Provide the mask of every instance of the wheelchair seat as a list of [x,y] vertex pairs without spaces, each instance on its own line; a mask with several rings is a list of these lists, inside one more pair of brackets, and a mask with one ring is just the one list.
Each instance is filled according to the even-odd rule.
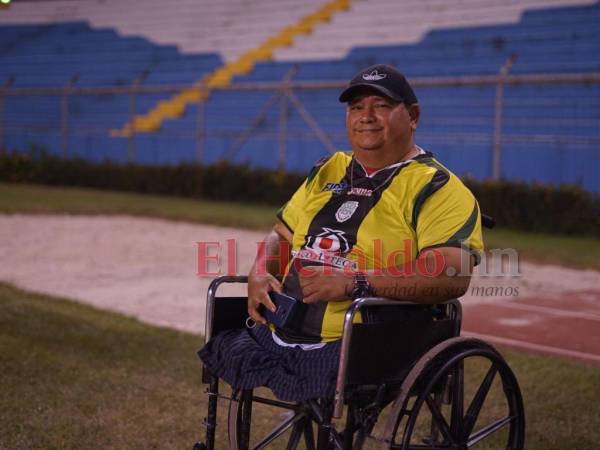
[[[223,448],[223,443],[216,444],[217,406],[219,398],[228,402],[228,443],[230,449],[296,449],[304,439],[305,448],[318,450],[375,448],[388,449],[463,449],[485,440],[506,449],[523,449],[525,420],[522,399],[517,381],[509,366],[492,346],[477,339],[460,337],[461,309],[459,300],[452,300],[439,305],[424,305],[379,298],[362,298],[354,301],[346,312],[339,359],[335,398],[313,399],[301,402],[284,402],[255,390],[233,390],[230,396],[219,394],[219,380],[203,368],[203,382],[208,384],[208,414],[205,420],[206,440],[195,444],[195,450]],[[222,277],[214,280],[208,290],[205,336],[208,340],[222,331],[243,328],[247,318],[247,297],[216,297],[217,289],[224,283],[246,283],[247,277]],[[270,430],[264,431],[262,421],[281,417]],[[495,400],[493,411],[484,408],[491,399]],[[360,311],[363,321],[357,324],[354,318]]]

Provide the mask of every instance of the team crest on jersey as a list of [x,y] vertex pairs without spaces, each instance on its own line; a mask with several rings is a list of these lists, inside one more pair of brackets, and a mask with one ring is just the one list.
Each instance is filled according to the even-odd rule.
[[347,253],[349,250],[349,245],[344,231],[322,227],[323,231],[317,235],[310,235],[306,237],[306,243],[305,247],[313,250],[319,253],[327,252],[343,254]]
[[344,181],[340,182],[342,183],[334,183],[330,182],[326,183],[326,184],[323,189],[325,191],[330,191],[338,195],[342,193],[348,188],[348,184]]
[[346,221],[350,219],[357,209],[360,203],[356,201],[346,201],[340,206],[335,215],[337,221],[341,223]]

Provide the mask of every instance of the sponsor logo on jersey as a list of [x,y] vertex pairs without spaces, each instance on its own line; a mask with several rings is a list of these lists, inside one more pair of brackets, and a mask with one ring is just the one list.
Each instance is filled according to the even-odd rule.
[[357,209],[360,203],[356,201],[346,201],[340,206],[335,215],[337,221],[341,223],[346,221],[350,219]]
[[292,253],[293,257],[308,261],[343,269],[346,268],[356,271],[358,267],[358,263],[347,258],[328,252],[321,252],[308,248],[303,248],[300,250]]
[[386,78],[388,76],[385,73],[379,74],[377,70],[374,70],[370,73],[366,73],[362,75],[362,78],[367,81],[378,81]]
[[344,181],[340,182],[342,183],[330,183],[332,182],[326,183],[326,184],[323,189],[325,191],[330,191],[338,195],[342,193],[347,189],[349,185]]
[[322,227],[323,232],[322,232],[317,235],[310,235],[306,236],[306,243],[303,248],[307,248],[319,253],[324,253],[324,252],[340,254],[346,254],[349,250],[349,245],[344,231]]
[[350,189],[347,193],[349,195],[363,196],[367,197],[371,197],[373,192],[371,189],[365,188],[357,188],[355,187]]

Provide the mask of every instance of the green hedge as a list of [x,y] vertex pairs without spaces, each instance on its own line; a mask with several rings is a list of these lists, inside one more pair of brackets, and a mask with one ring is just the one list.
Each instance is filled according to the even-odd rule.
[[[36,150],[29,153],[15,152],[0,155],[0,181],[95,188],[218,200],[231,200],[280,205],[287,201],[303,180],[305,175],[290,173],[285,174],[261,169],[251,169],[245,166],[222,164],[211,166],[200,166],[193,164],[182,164],[170,166],[151,166],[135,164],[118,164],[110,162],[96,163],[80,159],[62,159]],[[483,212],[494,217],[499,226],[521,230],[573,235],[587,235],[600,236],[600,198],[576,186],[553,187],[544,185],[502,181],[497,182],[466,179],[466,183],[478,199]]]
[[563,185],[559,187],[521,182],[499,181],[488,181],[482,182],[466,178],[465,183],[471,190],[478,200],[483,212],[494,217],[500,226],[527,231],[532,231],[572,235],[585,235],[600,236],[600,197],[584,190],[578,186],[572,185]]
[[223,163],[211,166],[201,166],[194,164],[184,164],[159,166],[134,164],[119,164],[108,161],[97,163],[81,159],[64,159],[36,151],[30,153],[14,152],[0,155],[0,181],[33,183],[57,186],[71,186],[176,196],[181,197],[244,201],[280,205],[287,201],[304,179],[305,175],[293,174],[285,174]]

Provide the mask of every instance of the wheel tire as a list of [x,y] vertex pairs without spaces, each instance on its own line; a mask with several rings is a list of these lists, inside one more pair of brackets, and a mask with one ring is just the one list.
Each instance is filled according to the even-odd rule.
[[[385,426],[382,449],[390,449],[392,445],[405,450],[417,444],[422,448],[439,448],[440,444],[457,449],[466,449],[485,439],[500,439],[507,441],[496,446],[509,450],[521,450],[524,445],[525,417],[521,393],[516,379],[511,369],[499,353],[490,345],[478,339],[458,337],[442,342],[424,355],[408,374],[392,407]],[[476,383],[471,401],[465,413],[465,362],[470,368],[482,366],[488,368],[480,383]],[[498,409],[500,417],[474,431],[479,419],[487,422],[488,418],[482,412],[489,394],[494,385],[494,401],[501,406],[492,408],[494,415]],[[449,411],[443,411],[440,394],[445,386],[449,392]],[[431,436],[427,439],[422,437],[425,422],[431,424]],[[493,385],[497,378],[501,381]],[[478,373],[474,379],[480,379]]]
[[[253,437],[253,441],[250,440],[250,425],[253,406],[252,391],[237,390],[233,392],[229,407],[228,422],[229,445],[231,450],[245,450],[259,446],[267,440],[271,441],[268,445],[272,448],[292,450],[296,449],[303,436],[307,448],[314,448],[314,438],[312,430],[312,421],[304,414],[291,411],[281,422],[275,425],[271,431],[258,438]],[[261,411],[256,417],[260,417],[269,414]],[[291,434],[284,433],[291,428]]]

